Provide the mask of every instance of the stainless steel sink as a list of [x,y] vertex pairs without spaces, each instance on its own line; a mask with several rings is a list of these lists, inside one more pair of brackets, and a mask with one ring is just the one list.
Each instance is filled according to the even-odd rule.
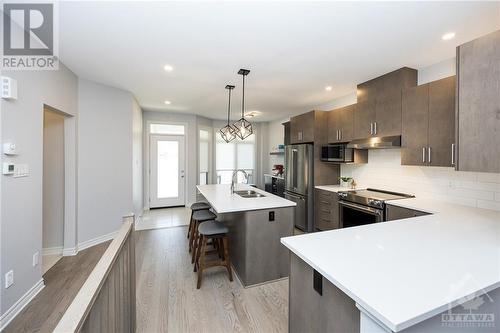
[[265,197],[265,195],[264,195],[252,190],[241,190],[239,191],[235,191],[236,194],[244,198],[254,198]]

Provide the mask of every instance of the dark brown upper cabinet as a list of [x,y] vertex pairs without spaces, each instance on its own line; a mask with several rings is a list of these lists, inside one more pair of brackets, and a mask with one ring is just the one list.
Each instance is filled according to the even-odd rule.
[[457,47],[457,144],[458,148],[456,169],[463,171],[490,172],[500,173],[500,34],[500,30],[492,33]]
[[401,122],[402,112],[402,90],[417,85],[417,70],[405,67],[361,84],[357,86],[357,103],[354,109],[354,128],[353,139],[362,139],[377,136],[390,136],[402,134]]
[[340,108],[330,111],[328,115],[328,143],[344,142],[348,142],[353,139],[354,123],[354,111],[355,105],[351,105],[344,107]]
[[401,162],[404,165],[443,166],[453,166],[454,162],[455,118],[455,76],[454,76],[404,90],[402,101],[402,139]]
[[290,140],[291,144],[306,143],[318,143],[322,144],[327,142],[327,116],[328,112],[324,111],[311,111],[291,118],[290,123]]
[[289,145],[291,143],[290,138],[291,134],[290,133],[290,121],[288,121],[281,124],[284,126],[284,145]]

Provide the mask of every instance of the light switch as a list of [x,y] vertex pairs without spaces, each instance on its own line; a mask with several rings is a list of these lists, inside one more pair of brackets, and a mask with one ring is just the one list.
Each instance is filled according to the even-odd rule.
[[29,175],[29,169],[27,164],[15,164],[14,167],[14,171],[13,176],[14,178],[25,177]]

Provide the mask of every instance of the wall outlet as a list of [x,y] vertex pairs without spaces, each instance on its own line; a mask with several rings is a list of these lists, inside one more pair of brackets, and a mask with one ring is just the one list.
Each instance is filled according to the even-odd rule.
[[5,288],[9,288],[14,282],[14,273],[12,269],[5,274]]
[[37,252],[33,254],[33,267],[36,267],[39,263],[39,252]]

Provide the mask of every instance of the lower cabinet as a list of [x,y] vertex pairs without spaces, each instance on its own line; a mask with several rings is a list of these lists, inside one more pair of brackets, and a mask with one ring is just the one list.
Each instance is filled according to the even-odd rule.
[[315,208],[314,213],[315,229],[323,231],[324,230],[331,230],[339,228],[339,215],[338,194],[334,192],[317,189],[315,189]]
[[311,267],[295,255],[290,255],[291,260],[289,284],[289,333],[302,333],[306,332],[311,333],[317,332],[342,333],[360,333],[360,312],[357,308],[354,301],[318,273]]
[[386,217],[387,221],[391,221],[396,220],[408,218],[422,216],[426,215],[430,215],[430,213],[414,210],[401,207],[395,206],[388,204],[386,207]]

